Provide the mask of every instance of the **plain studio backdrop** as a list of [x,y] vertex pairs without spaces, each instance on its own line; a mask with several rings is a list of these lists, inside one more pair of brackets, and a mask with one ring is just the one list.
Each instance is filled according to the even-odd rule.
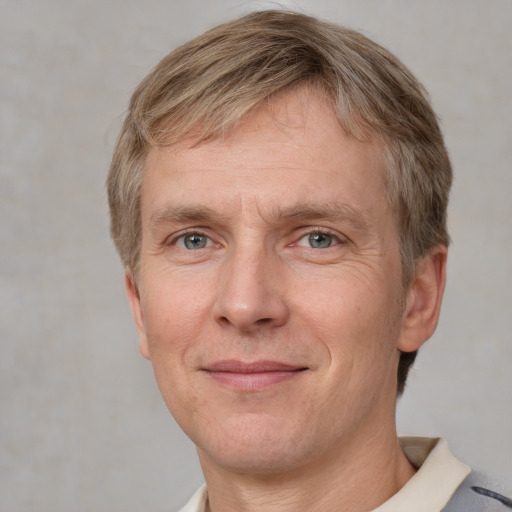
[[[1,101],[0,142],[0,370],[0,511],[5,512],[101,512],[170,511],[177,509],[202,481],[193,446],[175,425],[159,397],[149,363],[138,355],[136,335],[124,294],[121,266],[109,237],[104,182],[114,141],[131,92],[139,81],[172,48],[217,23],[256,9],[275,7],[276,3],[223,0],[4,0],[0,2]],[[449,258],[448,283],[439,330],[420,353],[399,408],[399,431],[406,434],[446,436],[455,454],[475,467],[512,480],[512,199],[512,35],[512,2],[508,0],[307,0],[280,4],[356,28],[396,53],[424,83],[439,114],[455,171],[449,223],[453,240]]]

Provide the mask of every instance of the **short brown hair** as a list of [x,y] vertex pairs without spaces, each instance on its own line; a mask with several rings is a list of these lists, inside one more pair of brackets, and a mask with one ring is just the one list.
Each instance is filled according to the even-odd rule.
[[[137,276],[141,241],[140,198],[143,166],[150,147],[174,145],[194,133],[200,142],[218,137],[236,125],[242,117],[282,91],[301,84],[309,84],[327,94],[332,102],[340,123],[349,135],[362,139],[374,135],[381,139],[385,148],[387,193],[399,230],[404,286],[408,286],[414,277],[416,261],[438,244],[448,245],[446,211],[452,176],[450,164],[436,116],[430,105],[424,88],[401,62],[384,48],[355,31],[302,14],[285,11],[263,11],[254,13],[216,27],[167,55],[139,85],[132,96],[127,114],[116,144],[107,182],[111,217],[111,233],[124,264]],[[409,368],[416,353],[403,353],[400,360],[398,375],[398,392],[402,392]]]

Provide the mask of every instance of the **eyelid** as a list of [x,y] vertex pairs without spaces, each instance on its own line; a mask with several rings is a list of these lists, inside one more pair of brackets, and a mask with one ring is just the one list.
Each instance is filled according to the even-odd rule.
[[[348,237],[336,231],[324,227],[308,226],[300,229],[299,236],[295,236],[295,241],[288,245],[292,246],[297,245],[299,241],[308,236],[313,234],[322,234],[332,236],[335,242],[332,246],[343,245],[351,241]],[[201,227],[196,227],[194,228],[188,228],[173,234],[166,238],[165,245],[169,245],[176,246],[179,241],[184,239],[187,236],[194,235],[205,236],[208,240],[207,247],[223,245],[220,243],[215,241],[213,236],[209,234],[209,230]]]
[[[168,237],[165,242],[165,245],[176,246],[180,240],[184,240],[185,236],[196,235],[207,237],[208,241],[207,246],[204,248],[210,247],[213,245],[220,245],[215,243],[212,237],[205,232],[207,230],[200,228],[188,228],[183,230]],[[183,249],[190,250],[183,247],[179,247]]]
[[290,245],[303,246],[298,243],[303,239],[311,235],[320,234],[331,236],[335,242],[331,247],[346,244],[349,240],[347,237],[338,232],[333,231],[328,228],[318,227],[309,227],[307,228],[301,229],[300,235],[295,239],[297,240]]

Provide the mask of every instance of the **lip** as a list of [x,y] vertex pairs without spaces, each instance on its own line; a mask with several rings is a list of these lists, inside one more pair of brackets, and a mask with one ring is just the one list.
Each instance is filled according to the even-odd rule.
[[220,383],[238,390],[243,390],[247,391],[263,389],[294,378],[303,373],[308,368],[301,366],[292,365],[276,361],[259,361],[247,363],[235,360],[221,360],[207,366],[204,371],[216,381]]

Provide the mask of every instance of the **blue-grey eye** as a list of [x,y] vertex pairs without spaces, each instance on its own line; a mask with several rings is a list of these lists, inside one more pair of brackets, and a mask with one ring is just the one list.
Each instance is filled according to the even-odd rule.
[[208,244],[209,240],[207,236],[197,233],[192,233],[183,236],[183,243],[185,248],[190,250],[199,249],[205,248]]
[[321,249],[331,247],[335,241],[334,236],[326,233],[312,233],[308,235],[308,241],[309,245],[313,248],[317,248]]

